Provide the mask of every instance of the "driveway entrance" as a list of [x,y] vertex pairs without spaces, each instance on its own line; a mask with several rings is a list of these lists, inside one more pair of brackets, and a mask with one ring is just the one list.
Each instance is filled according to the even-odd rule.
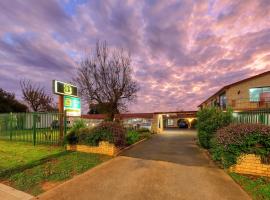
[[141,143],[126,152],[122,155],[111,160],[67,182],[52,190],[40,195],[39,199],[53,199],[57,200],[64,199],[70,200],[79,199],[104,200],[109,199],[122,200],[145,200],[149,199],[158,200],[168,200],[181,199],[191,200],[195,199],[220,200],[226,199],[231,200],[243,200],[250,199],[248,195],[222,170],[216,167],[198,147],[195,142],[196,132],[188,130],[169,131],[165,134],[154,135],[151,139]]

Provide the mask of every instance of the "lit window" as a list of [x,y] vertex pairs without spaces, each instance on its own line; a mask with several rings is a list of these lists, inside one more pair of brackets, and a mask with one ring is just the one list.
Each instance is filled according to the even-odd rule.
[[174,120],[172,119],[168,119],[168,126],[172,126],[174,124]]
[[254,102],[265,101],[270,101],[270,87],[262,87],[258,88],[250,88],[249,91],[250,101]]

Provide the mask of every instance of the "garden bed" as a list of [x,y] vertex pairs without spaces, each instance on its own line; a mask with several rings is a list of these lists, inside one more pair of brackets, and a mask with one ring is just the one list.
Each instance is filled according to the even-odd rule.
[[93,128],[89,128],[81,121],[76,121],[66,137],[67,144],[67,150],[83,152],[88,153],[95,153],[108,155],[113,156],[117,155],[121,150],[142,140],[150,137],[151,135],[148,129],[139,129],[137,130],[124,128],[121,123],[113,122],[106,121],[101,123],[97,126]]

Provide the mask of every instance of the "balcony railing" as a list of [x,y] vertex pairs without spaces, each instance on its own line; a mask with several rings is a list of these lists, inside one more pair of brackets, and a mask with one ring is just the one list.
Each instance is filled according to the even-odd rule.
[[217,103],[216,107],[217,106],[224,110],[228,108],[232,108],[232,109],[237,111],[237,110],[241,111],[246,110],[257,110],[270,109],[270,99],[266,99],[258,101],[250,101],[250,99],[227,99],[225,104],[221,104]]

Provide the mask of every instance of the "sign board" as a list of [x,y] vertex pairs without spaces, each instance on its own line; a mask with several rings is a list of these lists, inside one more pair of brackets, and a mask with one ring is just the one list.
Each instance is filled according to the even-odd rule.
[[66,111],[67,116],[81,116],[81,102],[80,98],[76,97],[68,96],[64,96],[64,111]]
[[78,95],[78,91],[77,87],[69,83],[61,82],[62,81],[53,80],[53,91],[55,94],[62,95],[72,96],[77,97]]

